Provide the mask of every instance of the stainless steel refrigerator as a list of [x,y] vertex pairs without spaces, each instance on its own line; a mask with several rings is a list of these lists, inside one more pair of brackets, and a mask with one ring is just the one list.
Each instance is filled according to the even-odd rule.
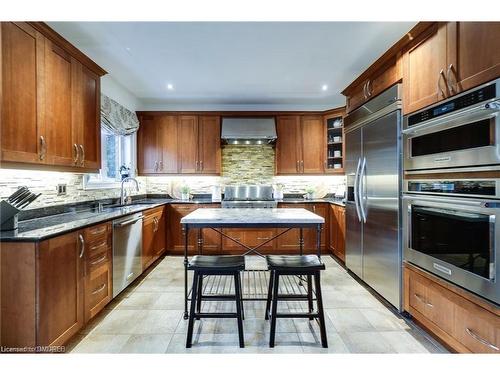
[[399,310],[401,310],[402,261],[400,196],[401,188],[401,143],[400,139],[401,111],[401,84],[396,84],[345,117],[345,142],[346,146],[345,165],[347,184],[346,217],[346,267]]

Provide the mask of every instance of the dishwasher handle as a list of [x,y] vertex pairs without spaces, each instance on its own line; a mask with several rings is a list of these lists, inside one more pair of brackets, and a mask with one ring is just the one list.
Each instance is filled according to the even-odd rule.
[[122,221],[124,222],[119,222],[112,224],[116,227],[122,227],[130,225],[135,223],[139,221],[140,220],[142,220],[144,216],[140,216],[138,217],[130,220]]

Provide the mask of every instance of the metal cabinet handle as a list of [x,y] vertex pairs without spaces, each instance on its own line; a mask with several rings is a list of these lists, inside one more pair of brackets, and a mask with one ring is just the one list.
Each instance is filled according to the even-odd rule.
[[365,82],[363,86],[363,93],[364,99],[367,99],[366,88],[366,86],[367,82]]
[[198,162],[200,163],[200,171],[203,171],[203,161]]
[[475,332],[473,330],[466,327],[466,332],[473,338],[482,344],[496,351],[500,351],[500,349],[496,346],[485,339],[481,337]]
[[163,171],[163,161],[160,161],[159,164],[159,170],[162,171]]
[[40,160],[44,160],[46,155],[47,147],[46,142],[44,136],[40,136],[40,151],[39,158]]
[[157,232],[159,227],[158,223],[158,219],[155,217],[153,220],[154,225],[153,227],[153,231],[156,232]]
[[81,151],[81,155],[80,164],[82,166],[84,166],[85,160],[85,154],[84,147],[81,143],[79,146],[79,147]]
[[106,245],[107,243],[106,239],[105,241],[104,241],[97,245],[92,246],[90,249],[90,250],[94,250],[101,247]]
[[82,258],[84,254],[85,248],[85,243],[84,238],[80,233],[78,236],[80,243],[80,249],[79,258]]
[[372,94],[370,87],[371,83],[371,80],[368,80],[366,83],[366,88],[367,98],[369,98]]
[[154,171],[157,172],[158,170],[158,163],[159,162],[155,161],[154,166]]
[[302,159],[300,163],[301,165],[301,171],[303,174],[304,170],[304,162]]
[[456,93],[456,92],[455,88],[453,84],[451,84],[451,74],[452,72],[454,76],[455,74],[455,73],[453,69],[453,64],[450,64],[447,70],[446,77],[446,81],[448,89],[452,95],[453,94]]
[[92,296],[93,295],[97,294],[106,288],[106,284],[105,283],[103,284],[98,288],[92,292]]
[[297,172],[300,172],[300,162],[298,159],[296,162],[296,168]]
[[438,78],[437,85],[438,91],[440,91],[442,96],[443,96],[445,99],[446,95],[441,86],[441,78],[443,78],[446,84],[446,77],[442,68],[439,73]]
[[73,144],[74,154],[73,164],[76,165],[78,164],[79,156],[79,149],[77,143]]
[[136,273],[132,272],[126,277],[126,280],[129,280],[133,275],[134,277],[134,274]]
[[414,293],[414,296],[421,302],[427,306],[433,308],[434,306],[434,305],[426,301],[423,297],[416,293]]
[[140,217],[133,219],[118,223],[114,224],[114,226],[119,227],[121,227],[133,224],[143,219],[143,216],[140,216]]
[[105,255],[100,258],[96,260],[91,262],[91,263],[89,264],[94,265],[98,264],[104,261],[107,257],[107,255]]

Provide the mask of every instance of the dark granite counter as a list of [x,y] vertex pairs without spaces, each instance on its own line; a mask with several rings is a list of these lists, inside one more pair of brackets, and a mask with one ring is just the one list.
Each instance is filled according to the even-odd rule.
[[[165,195],[135,196],[131,205],[119,207],[116,200],[106,200],[94,202],[86,202],[61,206],[56,206],[24,211],[20,216],[19,227],[14,231],[0,231],[0,242],[10,242],[17,241],[34,242],[43,240],[100,223],[167,204],[220,204],[220,202],[212,202],[209,194],[199,195],[188,201],[174,199]],[[317,203],[329,203],[344,206],[341,200],[331,197],[320,199],[305,200],[301,197],[293,196],[289,197],[285,196],[284,200],[279,200],[280,203],[312,204]],[[98,209],[98,203],[103,205],[102,209]]]

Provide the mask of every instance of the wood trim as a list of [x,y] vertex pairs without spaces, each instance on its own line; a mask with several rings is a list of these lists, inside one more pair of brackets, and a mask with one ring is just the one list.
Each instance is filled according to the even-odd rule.
[[420,34],[435,23],[433,22],[419,22],[407,33],[393,45],[381,56],[353,81],[340,93],[348,97],[348,93],[369,78],[386,63],[390,59],[394,57]]
[[44,22],[26,22],[29,24],[41,33],[47,38],[61,47],[72,55],[76,59],[80,61],[85,66],[93,71],[100,76],[107,74],[107,72],[67,40],[51,28]]

